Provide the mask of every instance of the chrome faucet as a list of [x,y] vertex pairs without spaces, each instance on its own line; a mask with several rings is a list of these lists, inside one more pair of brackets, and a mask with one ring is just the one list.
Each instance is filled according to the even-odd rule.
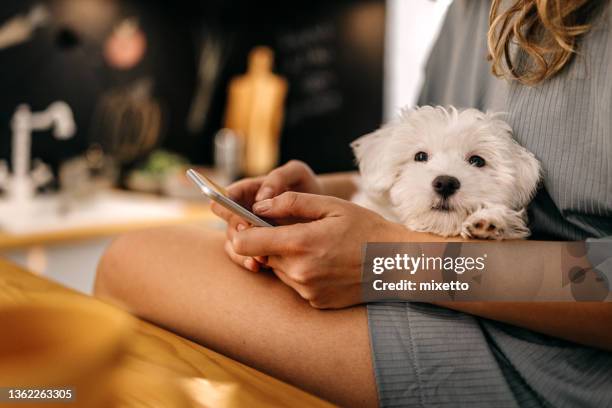
[[7,177],[7,191],[9,200],[19,203],[26,201],[32,198],[37,187],[48,180],[50,173],[47,166],[40,161],[36,165],[34,170],[30,172],[31,158],[31,142],[32,132],[53,129],[53,136],[59,140],[65,140],[74,136],[76,128],[72,111],[67,103],[60,101],[52,103],[45,111],[35,113],[31,112],[30,107],[25,104],[18,106],[12,118],[11,124],[12,132],[12,174]]

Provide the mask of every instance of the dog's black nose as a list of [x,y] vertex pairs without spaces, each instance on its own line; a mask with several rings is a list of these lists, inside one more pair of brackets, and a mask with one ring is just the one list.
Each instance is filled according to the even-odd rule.
[[434,189],[438,194],[444,198],[446,198],[454,194],[460,187],[460,183],[458,179],[452,176],[444,175],[437,177],[433,180],[432,185]]

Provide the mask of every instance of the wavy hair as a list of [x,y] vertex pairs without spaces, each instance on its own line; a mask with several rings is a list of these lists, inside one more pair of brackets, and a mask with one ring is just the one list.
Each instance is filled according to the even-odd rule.
[[502,11],[503,0],[493,0],[490,12],[488,38],[489,58],[492,62],[492,71],[495,76],[513,79],[527,85],[536,85],[560,72],[575,55],[579,38],[590,30],[591,26],[588,21],[599,0],[514,0]]

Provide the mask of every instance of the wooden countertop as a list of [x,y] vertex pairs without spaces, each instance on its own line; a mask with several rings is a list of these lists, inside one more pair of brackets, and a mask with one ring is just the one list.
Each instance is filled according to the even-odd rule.
[[[144,221],[116,222],[102,225],[79,227],[39,233],[14,234],[0,230],[0,251],[39,245],[51,245],[63,243],[69,241],[75,241],[116,235],[141,229],[151,228],[190,223],[208,223],[217,219],[211,211],[208,203],[191,202],[185,204],[183,213],[180,217],[152,219]],[[143,196],[143,194],[129,193],[121,193],[127,195]],[[148,200],[154,201],[160,199],[149,195]]]
[[[129,346],[128,355],[124,363],[130,384],[146,384],[151,372],[163,372],[186,383],[186,388],[200,396],[200,406],[231,407],[271,407],[275,406],[292,407],[332,407],[328,403],[289,385],[163,329],[141,320],[137,320],[132,341]],[[0,258],[0,307],[18,304],[31,304],[69,298],[82,302],[101,302],[94,298],[83,295],[30,273]],[[137,406],[144,406],[141,401]],[[149,392],[155,392],[153,388]]]

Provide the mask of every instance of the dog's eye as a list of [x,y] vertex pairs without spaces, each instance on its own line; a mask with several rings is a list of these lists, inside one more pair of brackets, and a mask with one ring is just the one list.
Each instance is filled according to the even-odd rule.
[[424,152],[418,152],[415,156],[414,160],[418,162],[424,162],[428,161],[428,154]]
[[486,163],[484,159],[481,157],[476,155],[472,155],[474,156],[469,157],[468,161],[470,165],[472,165],[476,167],[484,167]]

